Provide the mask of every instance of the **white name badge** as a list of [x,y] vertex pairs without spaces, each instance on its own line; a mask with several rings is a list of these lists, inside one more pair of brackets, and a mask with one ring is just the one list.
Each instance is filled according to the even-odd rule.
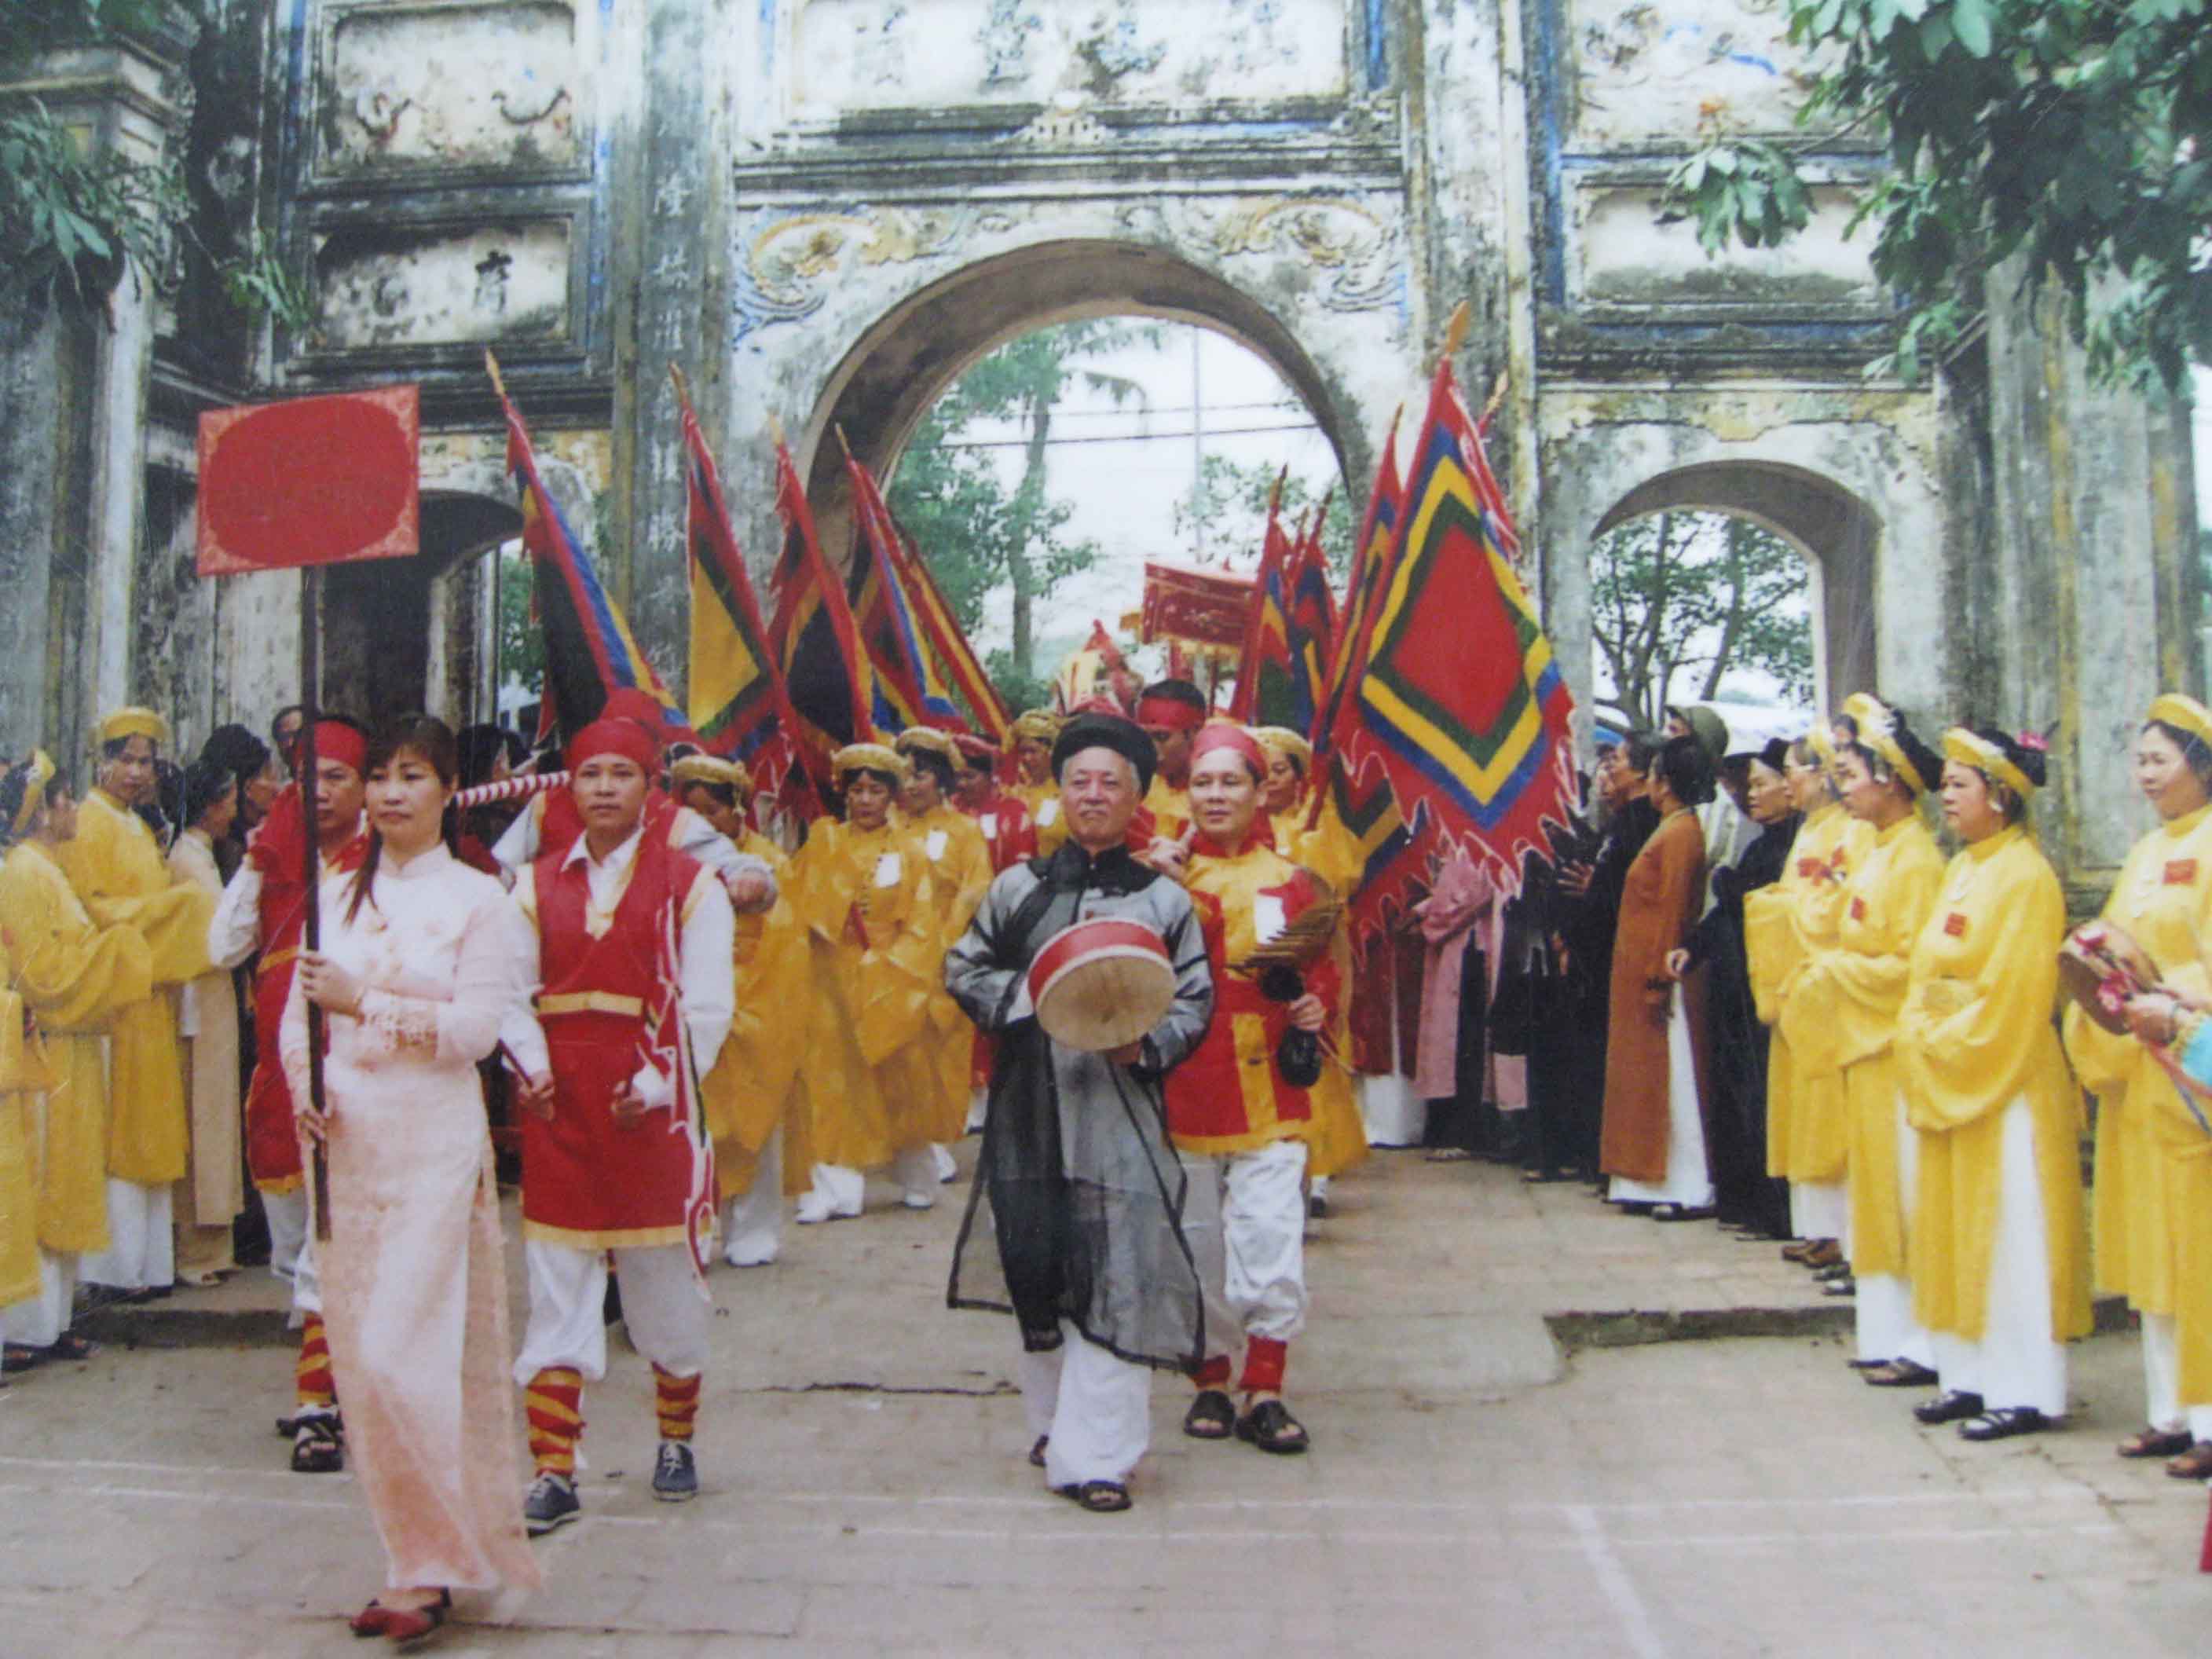
[[899,885],[902,878],[902,866],[900,854],[894,853],[885,853],[879,855],[875,867],[873,884],[877,889],[889,889]]
[[978,819],[982,834],[987,841],[996,841],[998,824],[995,816]]
[[1059,817],[1060,803],[1057,798],[1050,798],[1041,803],[1036,814],[1036,822],[1041,826],[1048,826],[1056,822]]
[[1284,900],[1279,896],[1261,894],[1257,896],[1255,902],[1255,943],[1264,945],[1279,939],[1286,929],[1287,919]]
[[947,832],[942,829],[928,832],[925,839],[925,850],[927,857],[933,863],[940,860],[946,848],[948,837]]

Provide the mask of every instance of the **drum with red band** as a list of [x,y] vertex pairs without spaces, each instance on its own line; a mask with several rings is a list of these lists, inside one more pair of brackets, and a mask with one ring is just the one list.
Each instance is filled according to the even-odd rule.
[[1139,1040],[1159,1024],[1172,1005],[1176,981],[1164,938],[1147,924],[1126,919],[1102,917],[1073,924],[1046,939],[1030,968],[1026,984],[1039,1022],[1048,1036],[1067,1047],[1087,1052],[1108,1052]]

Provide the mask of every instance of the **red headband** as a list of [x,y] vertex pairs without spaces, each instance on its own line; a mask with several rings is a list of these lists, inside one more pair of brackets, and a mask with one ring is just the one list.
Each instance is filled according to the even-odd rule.
[[657,740],[630,718],[598,720],[583,728],[569,744],[565,758],[572,772],[596,756],[612,754],[633,760],[648,776],[658,769],[661,754]]
[[1206,714],[1203,708],[1176,698],[1155,696],[1139,698],[1137,707],[1135,722],[1142,726],[1160,726],[1183,732],[1194,731],[1205,723]]
[[1264,781],[1267,774],[1267,763],[1260,744],[1243,727],[1227,723],[1204,726],[1191,745],[1193,767],[1207,754],[1224,749],[1235,751],[1247,762],[1256,781]]
[[319,720],[315,725],[314,741],[318,762],[333,760],[346,765],[358,775],[365,773],[367,740],[359,729],[348,723],[330,720]]

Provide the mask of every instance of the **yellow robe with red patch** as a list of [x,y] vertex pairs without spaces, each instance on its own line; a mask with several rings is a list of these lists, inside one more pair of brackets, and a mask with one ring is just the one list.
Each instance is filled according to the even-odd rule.
[[1810,814],[1800,829],[1784,878],[1746,899],[1747,944],[1754,1001],[1772,1027],[1769,1081],[1769,1173],[1798,1182],[1828,1185],[1844,1179],[1848,1151],[1848,1119],[1841,1066],[1814,1028],[1812,1047],[1802,1054],[1791,1031],[1806,1028],[1790,1014],[1790,989],[1809,962],[1834,942],[1844,905],[1843,886],[1871,834],[1832,802]]
[[888,826],[868,832],[826,818],[815,823],[790,866],[793,905],[809,933],[816,1036],[801,1070],[814,1162],[862,1169],[888,1164],[895,1152],[933,1139],[931,1053],[927,1045],[930,998],[941,986],[942,947],[938,941],[934,894],[925,855],[907,829]]
[[[1219,853],[1202,840],[1194,845],[1185,879],[1206,939],[1215,990],[1213,1018],[1195,1049],[1167,1074],[1164,1090],[1170,1135],[1178,1150],[1212,1156],[1250,1151],[1282,1138],[1312,1141],[1316,1127],[1313,1093],[1285,1082],[1276,1066],[1276,1048],[1291,1027],[1286,1006],[1266,1000],[1254,979],[1234,970],[1262,940],[1263,909],[1275,911],[1279,920],[1266,931],[1268,938],[1322,897],[1316,878],[1256,838],[1235,853]],[[1301,969],[1307,991],[1321,998],[1334,1019],[1341,989],[1335,969],[1326,954]]]
[[13,968],[13,985],[44,1031],[51,1079],[30,1125],[30,1152],[40,1246],[57,1253],[98,1252],[108,1248],[105,1188],[110,1098],[102,1040],[115,1013],[148,1000],[153,991],[151,953],[143,937],[126,927],[96,927],[62,871],[43,846],[24,842],[10,849],[0,865],[0,915]]
[[[1364,1161],[1370,1154],[1366,1128],[1353,1088],[1350,1059],[1352,1050],[1350,1030],[1352,976],[1352,954],[1349,928],[1340,925],[1330,943],[1329,962],[1345,994],[1340,996],[1330,1023],[1322,1076],[1312,1090],[1315,1119],[1310,1146],[1309,1175],[1316,1177],[1333,1176]],[[1358,850],[1338,825],[1333,835],[1328,821],[1310,831],[1302,829],[1306,810],[1302,806],[1276,820],[1288,830],[1284,847],[1291,860],[1327,884],[1337,899],[1348,902],[1358,877]]]
[[1049,781],[1040,784],[1020,784],[1008,792],[1023,802],[1028,811],[1036,838],[1037,857],[1048,857],[1067,841],[1070,829],[1063,812],[1058,783]]
[[30,1021],[21,996],[13,988],[15,975],[4,937],[0,937],[0,1309],[36,1297],[40,1288],[33,1129],[43,1118],[44,1092],[54,1080],[38,1028]]
[[780,896],[769,910],[735,917],[736,1010],[729,1036],[700,1091],[707,1123],[714,1142],[718,1180],[725,1196],[741,1194],[750,1188],[758,1157],[778,1127],[784,1129],[782,1180],[785,1196],[807,1190],[812,1161],[799,1073],[817,1030],[807,932],[791,898],[788,858],[773,841],[750,831],[738,843],[739,851],[761,858],[776,874]]
[[1914,1316],[1929,1329],[1976,1341],[1983,1336],[2001,1196],[2002,1127],[2009,1107],[2024,1099],[2030,1113],[2048,1259],[2052,1341],[2086,1335],[2090,1325],[2087,1259],[2080,1170],[2081,1093],[2069,1069],[2053,1024],[2058,949],[2065,929],[2064,903],[2057,879],[2037,845],[2017,824],[1968,847],[1951,860],[1935,908],[1915,945],[1895,1043],[1911,1124],[1922,1133],[1912,1238]]
[[[909,819],[908,828],[930,865],[939,959],[965,933],[994,876],[991,848],[975,820],[954,808],[942,805],[929,814]],[[976,1028],[944,988],[940,974],[929,1000],[929,1044],[935,1091],[933,1141],[950,1142],[963,1134],[969,1109]]]
[[161,988],[186,983],[208,970],[207,938],[218,896],[171,872],[146,823],[104,790],[94,789],[80,807],[76,836],[56,848],[56,858],[93,921],[102,927],[125,925],[142,936],[149,948],[155,994],[117,1011],[111,1025],[107,1174],[141,1185],[162,1185],[182,1178],[186,1172],[189,1123],[183,1060],[172,998]]
[[[2172,1188],[2187,1176],[2163,1155],[2157,1125],[2164,1111],[2183,1110],[2174,1085],[2151,1050],[2129,1034],[2105,1032],[2069,1000],[2063,1018],[2063,1042],[2081,1085],[2097,1098],[2092,1209],[2092,1263],[2096,1285],[2124,1296],[2142,1313],[2176,1315],[2178,1236]],[[2212,806],[2162,825],[2138,842],[2127,856],[2100,915],[2132,937],[2157,964],[2166,984],[2203,994],[2212,987],[2199,953],[2212,933]],[[2194,1292],[2209,1343],[2212,1343],[2212,1279]]]
[[1152,819],[1154,836],[1170,840],[1181,838],[1192,824],[1191,811],[1187,788],[1172,787],[1162,775],[1155,775],[1142,805]]
[[1852,1266],[1856,1272],[1877,1275],[1905,1275],[1905,1222],[1912,1196],[1899,1188],[1898,1074],[1892,1045],[1895,1025],[1903,1004],[1911,957],[1943,878],[1943,860],[1923,821],[1913,814],[1876,832],[1844,887],[1836,942],[1807,964],[1793,991],[1792,1014],[1810,1010],[1841,1069],[1846,1102]]

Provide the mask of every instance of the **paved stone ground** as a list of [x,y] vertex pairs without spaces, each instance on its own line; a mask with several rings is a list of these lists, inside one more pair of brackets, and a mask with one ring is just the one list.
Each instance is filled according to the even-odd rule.
[[[1613,1215],[1571,1188],[1524,1188],[1510,1172],[1384,1152],[1339,1186],[1336,1213],[1314,1229],[1315,1329],[1293,1355],[1293,1394],[1318,1443],[1304,1460],[1188,1442],[1175,1431],[1184,1395],[1164,1378],[1154,1391],[1155,1444],[1127,1516],[1088,1517],[1048,1495],[1025,1462],[1009,1322],[940,1305],[960,1188],[931,1215],[890,1212],[793,1235],[775,1268],[717,1276],[721,1310],[699,1443],[707,1492],[687,1508],[655,1505],[647,1487],[653,1436],[647,1368],[626,1354],[591,1399],[586,1522],[540,1544],[550,1585],[503,1627],[466,1602],[443,1653],[605,1656],[945,1654],[1858,1656],[2203,1654],[2212,1626],[2212,1580],[2193,1571],[2206,1494],[2110,1454],[2140,1409],[2134,1339],[2106,1334],[2075,1349],[2076,1412],[2064,1431],[1980,1448],[1910,1422],[1911,1396],[1862,1388],[1844,1366],[1837,1312],[1767,1248]],[[269,1425],[289,1384],[264,1287],[178,1296],[136,1328],[151,1346],[114,1346],[87,1365],[34,1372],[0,1396],[0,1654],[361,1655],[339,1623],[381,1578],[374,1534],[349,1479],[292,1477]],[[1574,1348],[1556,1340],[1626,1341],[1692,1330],[1711,1340]]]

